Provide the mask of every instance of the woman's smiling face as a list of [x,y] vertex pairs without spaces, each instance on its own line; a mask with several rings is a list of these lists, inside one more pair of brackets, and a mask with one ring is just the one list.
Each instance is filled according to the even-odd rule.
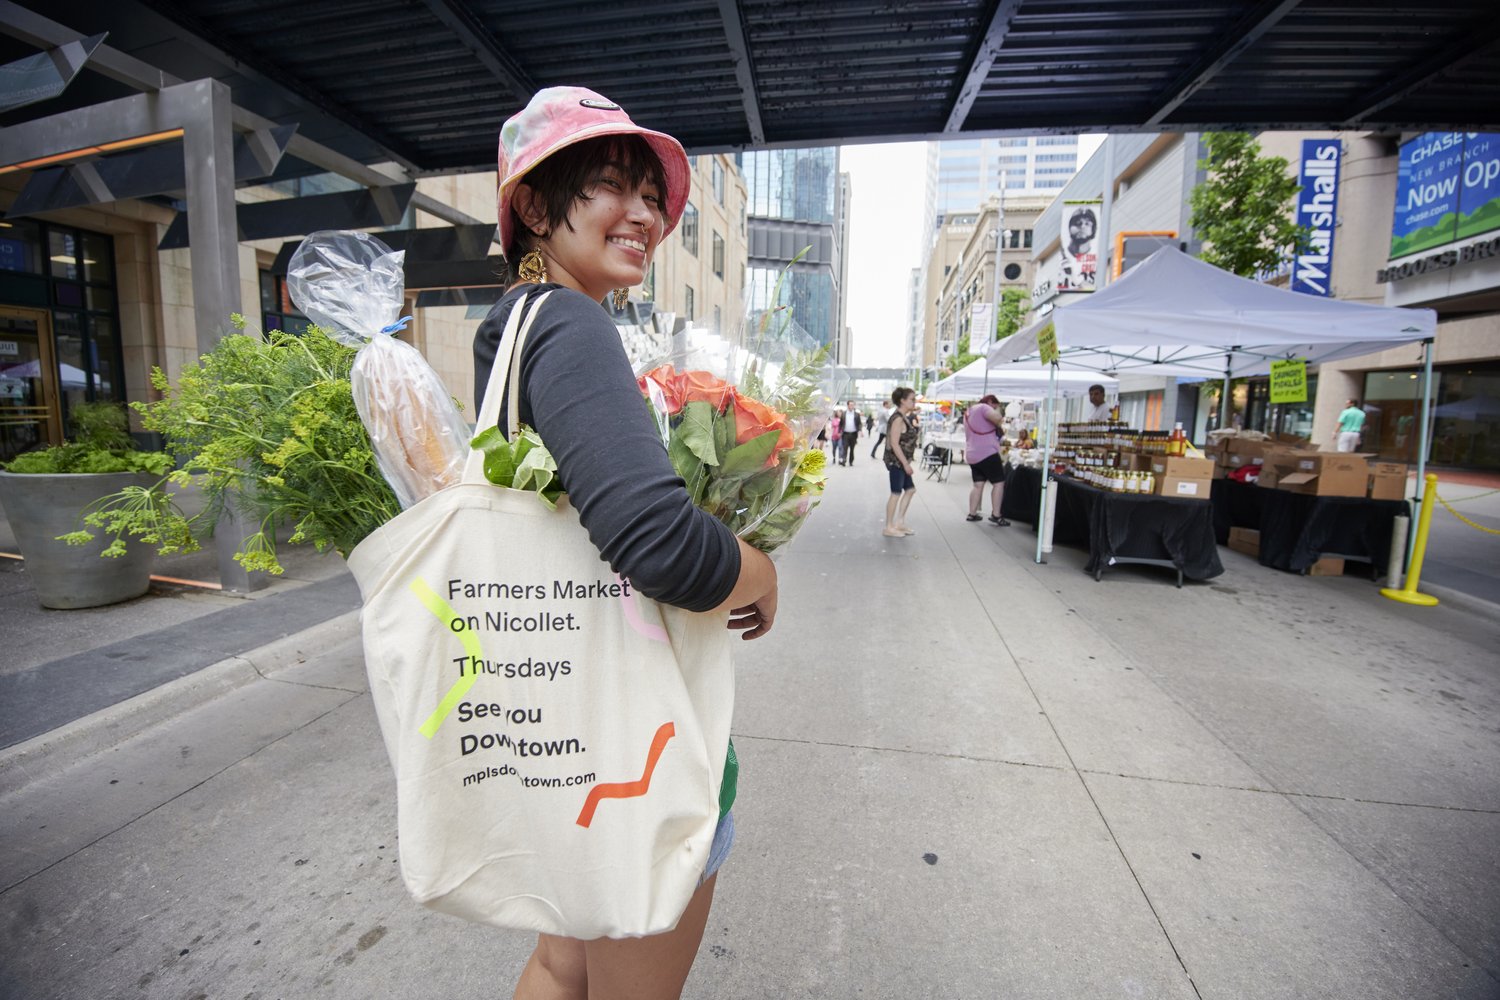
[[635,185],[621,165],[607,162],[574,199],[566,221],[537,242],[546,260],[550,279],[601,301],[614,288],[635,286],[642,282],[665,229],[664,195],[650,178]]

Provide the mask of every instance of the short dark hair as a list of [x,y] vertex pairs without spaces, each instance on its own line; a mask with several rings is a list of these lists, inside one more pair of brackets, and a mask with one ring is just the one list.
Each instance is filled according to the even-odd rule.
[[1094,384],[1090,385],[1088,390],[1091,394],[1096,389],[1102,393],[1106,392],[1104,388],[1101,384]]
[[906,396],[915,396],[915,390],[909,387],[898,387],[891,393],[891,402],[898,407]]
[[[568,217],[576,201],[591,199],[591,187],[606,166],[615,165],[632,185],[638,186],[648,181],[655,184],[665,205],[669,197],[662,164],[645,139],[637,135],[617,135],[582,141],[571,145],[547,157],[526,173],[520,182],[535,191],[542,205],[545,224],[550,231],[568,223]],[[512,199],[513,237],[511,246],[502,248],[513,273],[516,263],[529,247],[531,232],[517,213]]]

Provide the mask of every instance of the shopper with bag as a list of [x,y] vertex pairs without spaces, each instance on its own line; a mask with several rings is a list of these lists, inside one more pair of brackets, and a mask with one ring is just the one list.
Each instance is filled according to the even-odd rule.
[[[770,560],[692,503],[647,412],[618,333],[601,301],[643,281],[657,248],[680,220],[689,192],[689,161],[676,139],[636,126],[621,108],[596,93],[574,86],[540,90],[501,130],[498,163],[499,236],[512,284],[481,325],[475,339],[476,399],[501,384],[502,400],[486,400],[485,407],[535,429],[553,456],[580,534],[626,589],[623,631],[655,635],[661,652],[713,650],[726,625],[753,640],[772,629],[777,607],[777,577]],[[516,997],[671,998],[679,995],[697,951],[710,907],[717,872],[732,839],[733,753],[721,745],[708,747],[709,759],[725,766],[715,778],[717,824],[711,820],[698,839],[688,841],[699,882],[668,929],[639,936],[542,933],[517,986]],[[679,670],[705,733],[726,732],[732,687],[694,688],[695,679],[708,672],[731,683],[726,653],[723,669],[684,658]],[[651,793],[639,799],[605,797],[597,803],[598,823],[650,802],[670,775],[671,752],[686,742],[679,724],[664,756],[647,761],[646,777]],[[513,565],[503,550],[491,555],[495,579],[537,575],[538,567]],[[578,672],[614,682],[629,665],[600,659]],[[600,909],[613,902],[619,889],[596,871]],[[574,924],[537,918],[502,924],[564,930]],[[620,771],[641,777],[640,762],[621,762]],[[655,878],[654,858],[641,857],[637,864]],[[670,846],[672,815],[659,842]]]
[[987,483],[991,485],[991,508],[990,523],[1000,526],[1009,526],[1010,522],[1001,515],[1005,473],[1000,453],[1003,413],[998,397],[988,393],[965,414],[963,423],[965,431],[965,454],[970,467],[973,484],[970,492],[966,520],[970,522],[980,522],[984,488]]

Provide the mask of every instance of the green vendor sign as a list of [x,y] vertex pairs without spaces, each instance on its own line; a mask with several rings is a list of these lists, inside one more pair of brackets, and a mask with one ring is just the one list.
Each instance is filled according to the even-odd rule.
[[1291,359],[1272,363],[1270,371],[1270,403],[1275,404],[1300,403],[1307,401],[1307,372],[1305,359]]

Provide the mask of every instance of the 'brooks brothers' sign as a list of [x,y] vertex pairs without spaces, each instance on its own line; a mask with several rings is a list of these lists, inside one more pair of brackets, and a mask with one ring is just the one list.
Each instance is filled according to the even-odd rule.
[[1296,222],[1310,230],[1310,243],[1306,250],[1295,257],[1289,288],[1294,291],[1321,296],[1330,295],[1330,279],[1336,219],[1341,143],[1339,139],[1309,139],[1303,141],[1300,180],[1302,188],[1297,197]]

